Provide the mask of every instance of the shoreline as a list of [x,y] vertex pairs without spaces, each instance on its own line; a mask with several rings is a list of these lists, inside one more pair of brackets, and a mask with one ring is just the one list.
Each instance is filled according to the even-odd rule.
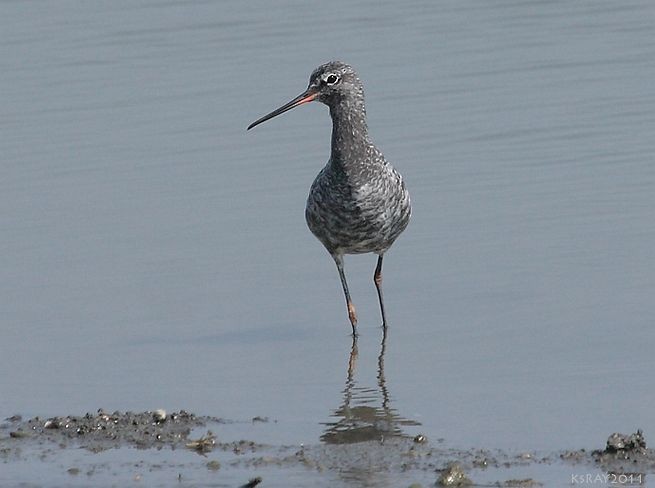
[[[305,446],[274,445],[258,442],[256,438],[227,441],[221,437],[221,425],[234,422],[217,417],[199,415],[183,411],[170,413],[160,410],[141,412],[107,412],[100,410],[94,414],[25,419],[15,415],[0,423],[0,481],[5,485],[44,482],[41,468],[55,476],[52,483],[37,486],[57,486],[85,480],[95,485],[114,484],[125,477],[134,481],[162,479],[184,484],[183,480],[194,479],[194,486],[220,481],[232,486],[303,486],[303,476],[310,485],[325,482],[330,486],[351,486],[347,473],[366,479],[382,476],[395,486],[400,482],[407,486],[464,486],[468,483],[498,486],[544,486],[554,479],[548,474],[571,472],[566,484],[589,484],[594,483],[643,485],[648,474],[655,473],[655,451],[647,448],[642,431],[629,435],[611,434],[604,449],[563,450],[549,453],[525,452],[516,453],[505,450],[472,448],[464,450],[448,448],[442,439],[432,442],[423,435],[415,436],[380,434],[376,440],[348,442],[353,437],[332,437],[327,441]],[[119,457],[126,468],[117,469],[113,462],[102,457]],[[21,471],[34,472],[34,479],[22,479]],[[251,423],[268,422],[267,417],[254,417]],[[299,481],[278,485],[290,476]],[[12,474],[13,466],[21,466]]]

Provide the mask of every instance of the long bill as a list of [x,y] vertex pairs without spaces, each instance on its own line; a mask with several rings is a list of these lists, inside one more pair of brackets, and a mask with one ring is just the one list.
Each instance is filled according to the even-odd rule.
[[250,124],[247,129],[248,130],[274,117],[292,109],[302,104],[310,102],[317,98],[318,94],[318,89],[311,87],[297,97],[275,110]]

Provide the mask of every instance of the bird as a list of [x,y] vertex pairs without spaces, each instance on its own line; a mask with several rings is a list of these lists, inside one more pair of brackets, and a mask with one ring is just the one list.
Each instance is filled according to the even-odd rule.
[[353,337],[357,337],[357,314],[349,291],[344,268],[344,255],[352,254],[375,253],[378,257],[373,279],[377,292],[383,327],[386,332],[387,324],[382,287],[382,268],[384,255],[408,225],[411,215],[410,196],[402,176],[386,159],[370,138],[367,123],[363,84],[352,66],[340,61],[331,61],[321,65],[311,73],[307,89],[295,98],[249,125],[247,130],[296,107],[316,100],[328,106],[332,121],[331,152],[327,163],[315,178],[308,195],[305,214],[307,224],[311,232],[324,246],[335,262],[342,286]]

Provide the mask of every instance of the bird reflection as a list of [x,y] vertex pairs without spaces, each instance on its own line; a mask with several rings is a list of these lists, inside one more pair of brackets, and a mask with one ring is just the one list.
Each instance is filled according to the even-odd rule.
[[374,440],[382,440],[386,437],[410,437],[401,430],[406,426],[417,426],[421,423],[400,417],[397,412],[390,404],[390,397],[384,373],[384,359],[386,347],[387,330],[385,327],[378,357],[377,388],[358,386],[355,376],[355,370],[358,353],[356,336],[354,337],[348,363],[348,368],[346,384],[343,393],[343,403],[331,414],[335,421],[325,423],[327,428],[321,437],[322,441],[329,444],[349,444]]

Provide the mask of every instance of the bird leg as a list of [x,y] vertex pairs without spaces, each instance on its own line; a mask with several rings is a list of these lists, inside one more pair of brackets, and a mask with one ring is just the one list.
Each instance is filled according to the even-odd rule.
[[355,308],[350,296],[346,279],[344,271],[343,262],[343,255],[333,255],[333,258],[336,264],[345,296],[349,319],[351,323],[354,338],[357,336],[356,328],[357,320]]
[[382,325],[385,329],[387,325],[384,305],[382,287],[382,270],[383,256],[381,253],[378,258],[377,264],[374,275],[374,282],[376,286],[380,307],[382,318],[383,323]]

